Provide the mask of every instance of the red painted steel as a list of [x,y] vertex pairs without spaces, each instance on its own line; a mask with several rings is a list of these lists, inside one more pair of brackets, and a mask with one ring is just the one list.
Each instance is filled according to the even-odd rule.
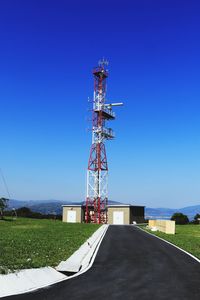
[[[103,64],[93,70],[94,80],[94,89],[95,95],[99,95],[100,102],[98,101],[100,105],[99,109],[95,109],[95,103],[93,109],[93,117],[92,124],[93,128],[99,128],[102,132],[104,127],[107,117],[103,110],[101,105],[103,105],[105,101],[106,87],[106,78],[108,77],[108,73],[105,69]],[[85,219],[87,223],[91,222],[96,223],[107,223],[107,206],[108,198],[103,198],[99,193],[98,197],[92,198],[87,197],[86,202],[86,206]],[[100,181],[100,174],[104,171],[108,171],[108,165],[107,161],[105,145],[103,141],[99,142],[93,142],[91,147],[88,165],[88,170],[96,172],[98,180],[98,185]]]

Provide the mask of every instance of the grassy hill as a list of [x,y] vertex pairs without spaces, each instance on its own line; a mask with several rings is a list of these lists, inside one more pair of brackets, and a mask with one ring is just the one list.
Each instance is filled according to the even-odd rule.
[[5,221],[1,220],[0,223],[0,273],[5,273],[9,270],[14,270],[28,268],[34,268],[48,266],[56,266],[60,261],[65,260],[72,255],[74,251],[78,249],[85,240],[91,236],[93,232],[101,225],[93,224],[76,224],[64,223],[58,220],[55,221],[51,220],[39,220],[22,218],[18,218],[17,220],[6,219]]

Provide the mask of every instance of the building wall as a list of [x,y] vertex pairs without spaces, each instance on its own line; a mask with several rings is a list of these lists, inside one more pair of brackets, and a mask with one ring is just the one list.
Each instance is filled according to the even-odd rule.
[[76,211],[76,223],[81,223],[83,220],[83,211],[82,207],[75,207],[71,206],[73,207],[63,207],[63,219],[62,217],[63,222],[68,222],[67,217],[67,212],[70,211]]
[[113,224],[113,212],[117,211],[121,211],[124,212],[124,224],[130,224],[130,207],[108,207],[108,224]]
[[[113,224],[113,213],[116,212],[123,212],[124,219],[124,223],[125,225],[132,224],[134,220],[135,221],[138,223],[143,223],[144,221],[144,207],[136,206],[119,206],[113,207],[108,206],[108,224]],[[76,211],[76,223],[80,223],[84,221],[84,207],[78,206],[64,206],[63,209],[63,222],[69,222],[67,219],[67,212],[70,211]]]

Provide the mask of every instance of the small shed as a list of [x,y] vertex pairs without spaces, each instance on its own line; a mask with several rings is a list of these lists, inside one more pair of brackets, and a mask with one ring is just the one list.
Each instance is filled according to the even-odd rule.
[[117,205],[108,205],[108,224],[114,224],[123,225],[133,224],[133,222],[139,223],[143,223],[144,221],[144,206],[137,206],[125,204],[119,204]]
[[74,223],[79,223],[83,222],[83,209],[82,205],[62,205],[63,209],[63,216],[62,218],[63,222]]
[[[133,224],[133,222],[139,223],[143,223],[144,221],[144,206],[138,206],[126,204],[115,204],[113,205],[108,205],[107,208],[108,224],[124,225]],[[85,213],[86,209],[85,205],[63,205],[63,222],[74,223],[78,223],[85,222]],[[91,219],[91,224],[92,222],[92,217]]]

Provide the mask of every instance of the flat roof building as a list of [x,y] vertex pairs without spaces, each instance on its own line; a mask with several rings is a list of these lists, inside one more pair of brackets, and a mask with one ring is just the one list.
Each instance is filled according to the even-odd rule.
[[[116,204],[112,205],[108,205],[107,208],[107,214],[108,218],[107,223],[109,224],[124,225],[133,224],[134,222],[139,223],[143,223],[144,221],[144,211],[145,207],[144,206],[140,206],[125,204]],[[85,215],[86,209],[85,205],[63,205],[63,219],[62,217],[63,222],[74,223],[80,223],[85,222]],[[91,213],[91,223],[93,222],[92,215],[92,210]]]

